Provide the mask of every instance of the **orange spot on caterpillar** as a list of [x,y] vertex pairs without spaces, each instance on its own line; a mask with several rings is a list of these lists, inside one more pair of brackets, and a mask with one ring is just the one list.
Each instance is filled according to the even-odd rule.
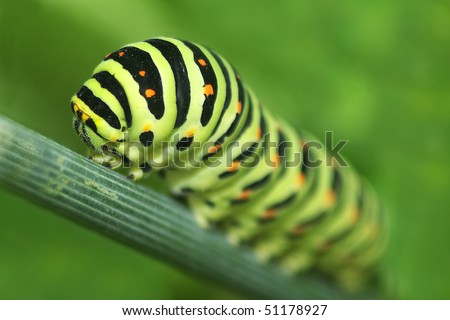
[[307,140],[301,139],[300,141],[300,145],[302,149],[304,148],[307,142],[305,141]]
[[236,113],[239,114],[242,112],[242,104],[240,100],[237,104],[237,109]]
[[334,191],[330,190],[325,194],[325,200],[326,204],[331,205],[329,206],[333,205],[336,199],[336,195]]
[[214,153],[221,149],[221,145],[217,144],[219,145],[212,146],[208,148],[208,153]]
[[212,85],[211,84],[207,84],[203,87],[205,96],[208,97],[210,95],[214,94],[214,90]]
[[299,225],[295,227],[292,231],[292,233],[294,236],[298,236],[304,233],[305,231],[305,227],[301,225]]
[[189,138],[194,136],[194,135],[196,131],[196,129],[194,128],[190,128],[192,129],[187,130],[185,134],[185,137]]
[[256,135],[257,139],[261,139],[262,135],[262,130],[260,126],[257,130],[257,131]]
[[148,123],[143,127],[143,132],[147,132],[151,130],[151,125],[152,124]]
[[151,89],[146,89],[145,94],[146,97],[149,98],[153,97],[156,93],[155,90]]
[[139,75],[143,77],[146,75],[146,71],[145,70],[141,70],[140,72],[139,70]]
[[228,170],[226,171],[231,172],[235,171],[239,168],[240,162],[238,161],[233,161],[232,165],[226,169]]
[[278,154],[275,154],[274,157],[273,161],[275,165],[275,169],[276,168],[278,167],[280,163],[280,159]]
[[246,190],[242,191],[238,198],[240,200],[245,200],[249,198],[253,192],[249,189]]
[[204,67],[205,66],[207,65],[204,59],[199,59],[197,60],[200,65]]
[[118,53],[119,57],[122,57],[125,53],[122,51]]
[[276,210],[274,209],[268,209],[264,212],[263,216],[263,220],[264,219],[268,220],[274,218],[276,215]]
[[303,173],[299,173],[296,178],[296,183],[297,187],[301,187],[304,184],[305,180],[305,175]]
[[359,208],[355,208],[352,213],[352,221],[353,223],[357,223],[361,217],[361,210],[360,212]]

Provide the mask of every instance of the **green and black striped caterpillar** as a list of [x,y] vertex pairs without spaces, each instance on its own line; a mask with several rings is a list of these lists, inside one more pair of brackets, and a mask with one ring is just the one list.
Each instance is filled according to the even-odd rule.
[[129,178],[139,179],[152,170],[160,172],[173,194],[185,198],[201,226],[213,225],[224,231],[232,242],[250,244],[262,260],[277,260],[287,271],[296,272],[311,268],[322,271],[347,283],[358,282],[371,276],[383,250],[384,236],[379,206],[372,188],[348,166],[341,166],[334,162],[326,164],[327,151],[307,146],[316,139],[306,133],[299,134],[285,121],[272,114],[245,85],[231,64],[211,50],[193,43],[170,38],[156,38],[130,44],[108,55],[95,69],[92,76],[72,98],[71,105],[75,115],[73,123],[76,131],[90,148],[92,160],[112,167],[129,166]]

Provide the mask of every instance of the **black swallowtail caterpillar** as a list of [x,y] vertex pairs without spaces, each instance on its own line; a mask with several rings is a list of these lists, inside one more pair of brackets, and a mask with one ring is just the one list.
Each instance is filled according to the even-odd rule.
[[92,76],[72,98],[71,105],[75,115],[73,123],[76,131],[90,148],[93,161],[117,168],[121,163],[129,165],[129,177],[136,180],[152,170],[158,171],[167,183],[172,193],[185,199],[201,225],[213,225],[224,230],[233,243],[248,243],[262,260],[277,260],[287,271],[296,272],[311,268],[323,271],[344,281],[351,279],[359,281],[371,274],[382,252],[384,239],[378,202],[371,187],[348,167],[342,167],[337,164],[314,166],[310,163],[326,159],[326,150],[308,147],[308,142],[316,140],[308,134],[296,132],[288,123],[272,114],[245,85],[231,64],[211,50],[191,42],[168,38],[157,38],[130,44],[108,55],[95,69]]

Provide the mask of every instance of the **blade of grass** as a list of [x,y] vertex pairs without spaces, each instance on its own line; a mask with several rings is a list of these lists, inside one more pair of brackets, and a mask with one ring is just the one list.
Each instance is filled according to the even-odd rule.
[[231,246],[222,235],[213,231],[199,228],[188,210],[174,200],[128,180],[115,172],[97,165],[83,157],[32,131],[23,127],[0,115],[0,185],[79,223],[152,256],[156,256],[183,269],[222,283],[253,298],[288,299],[339,299],[351,297],[335,288],[332,284],[314,274],[305,274],[293,277],[286,274],[275,265],[259,263],[248,248]]

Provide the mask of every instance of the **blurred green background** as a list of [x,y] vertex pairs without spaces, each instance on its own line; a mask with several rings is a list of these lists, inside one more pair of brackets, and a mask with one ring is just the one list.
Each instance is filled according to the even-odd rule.
[[[80,153],[84,153],[84,146],[71,127],[70,97],[90,75],[96,64],[109,52],[127,43],[162,35],[183,38],[209,46],[232,62],[266,105],[292,122],[322,138],[327,130],[334,131],[336,139],[350,139],[343,152],[358,170],[372,181],[387,205],[392,234],[385,265],[385,280],[389,297],[408,299],[450,299],[450,208],[449,204],[450,176],[449,156],[450,116],[450,6],[448,1],[381,0],[377,1],[346,0],[342,1],[164,1],[0,0],[0,113]],[[0,299],[81,299],[100,298],[109,299],[232,298],[240,297],[215,284],[167,266],[61,218],[6,191],[0,189]]]

